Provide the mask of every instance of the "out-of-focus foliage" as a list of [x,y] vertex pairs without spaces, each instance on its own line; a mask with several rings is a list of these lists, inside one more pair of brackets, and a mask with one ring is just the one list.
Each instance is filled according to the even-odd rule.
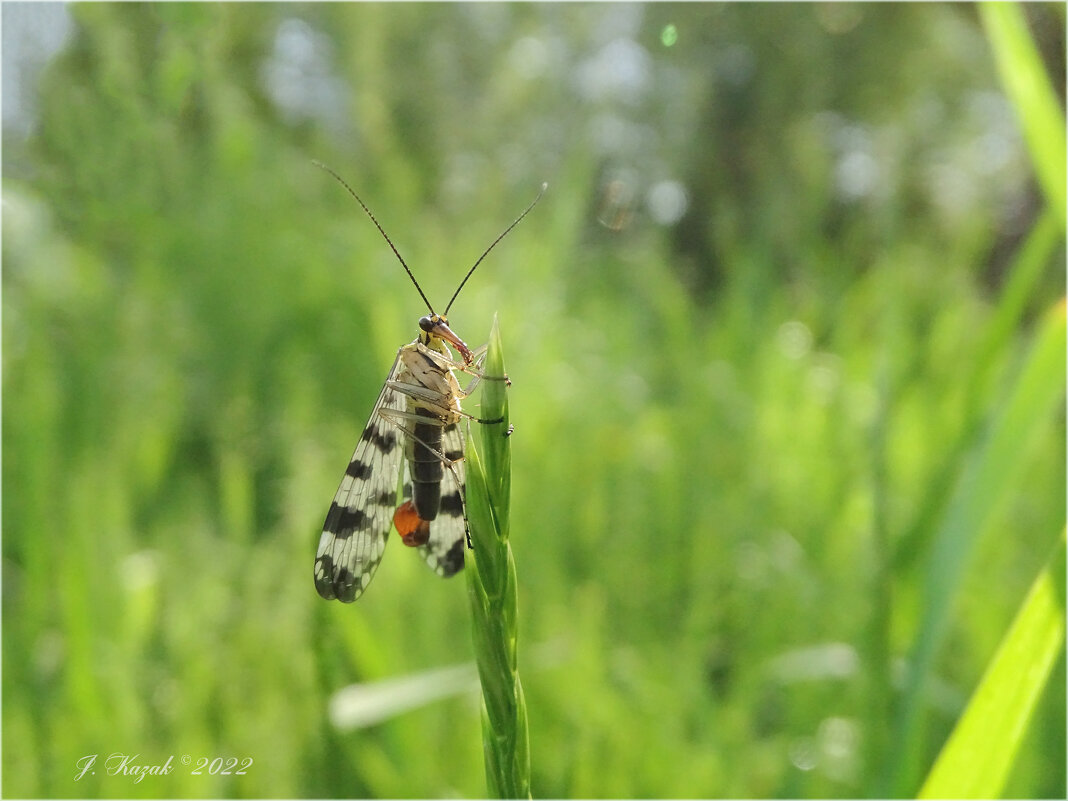
[[[1064,525],[1065,441],[1062,364],[1035,360],[1035,331],[1063,320],[1063,224],[1045,210],[1028,149],[974,8],[939,4],[88,4],[68,5],[73,24],[65,47],[39,75],[31,123],[5,124],[3,204],[3,792],[9,796],[160,797],[435,797],[486,793],[477,704],[466,693],[355,731],[333,726],[326,710],[337,689],[472,660],[463,586],[438,580],[394,542],[369,593],[355,607],[321,602],[310,580],[318,527],[397,347],[413,338],[423,306],[396,259],[354,201],[311,160],[328,162],[354,186],[396,243],[438,312],[475,259],[548,180],[549,193],[473,275],[449,315],[469,344],[483,341],[497,312],[513,388],[511,541],[519,580],[519,661],[529,716],[532,789],[536,797],[810,797],[915,794]],[[1063,654],[1010,774],[1007,796],[1065,796]],[[1063,5],[1027,5],[1026,17],[1050,75],[1064,76]],[[103,760],[118,752],[145,766],[175,760],[168,776],[107,776]],[[243,776],[193,769],[217,757],[254,760]],[[5,38],[24,6],[3,5]],[[96,753],[101,763],[77,781],[78,761]]]

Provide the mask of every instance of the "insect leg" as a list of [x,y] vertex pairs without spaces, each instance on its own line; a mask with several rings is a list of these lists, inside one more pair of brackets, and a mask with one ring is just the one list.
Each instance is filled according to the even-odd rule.
[[[456,423],[449,423],[443,420],[397,409],[383,409],[380,414],[434,457],[440,460],[442,467],[450,473],[456,489],[455,493],[441,497],[440,502],[443,506],[452,499],[453,509],[457,506],[462,519],[467,548],[472,547],[464,493],[465,482],[462,471],[463,454],[462,439],[457,439],[454,450],[448,449],[450,427],[455,427]],[[417,480],[410,467],[405,469],[406,479],[404,496],[409,499],[394,514],[394,522],[406,545],[426,545],[431,520],[418,511],[413,483]],[[419,436],[416,431],[416,425],[442,426],[443,435],[440,447],[435,447]]]
[[503,376],[489,376],[480,371],[488,345],[483,345],[473,351],[473,358],[470,364],[449,357],[425,346],[419,342],[414,343],[416,350],[425,355],[441,367],[458,370],[479,379],[503,381],[510,385],[510,380],[507,375]]
[[413,427],[405,426],[400,420],[439,426],[444,429],[450,424],[433,417],[429,417],[400,410],[384,409],[380,411],[380,415],[389,420],[404,434],[427,449],[432,454],[440,459],[447,465],[464,460],[462,455],[458,458],[451,458],[438,449],[433,447],[417,436]]

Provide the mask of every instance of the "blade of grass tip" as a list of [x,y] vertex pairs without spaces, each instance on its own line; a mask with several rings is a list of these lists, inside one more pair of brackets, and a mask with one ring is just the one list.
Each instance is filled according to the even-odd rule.
[[928,776],[919,794],[919,798],[1000,798],[1031,718],[1065,640],[1065,535],[1064,530],[1053,554],[1034,582],[1015,620],[1003,639],[985,674]]
[[1051,412],[1063,403],[1065,384],[1065,305],[1063,299],[1047,314],[1036,335],[1034,343],[1004,405],[988,426],[981,445],[970,455],[935,536],[928,562],[928,573],[924,588],[924,614],[910,653],[908,671],[895,725],[893,741],[886,763],[888,786],[879,788],[879,795],[897,796],[911,795],[918,784],[925,745],[922,712],[927,680],[949,623],[953,604],[977,542],[989,526],[1005,496],[1018,480],[1031,444],[1048,424]]
[[481,418],[501,421],[481,425],[481,451],[469,434],[466,459],[467,507],[474,554],[467,571],[472,614],[474,651],[483,693],[482,714],[483,746],[489,794],[502,798],[530,798],[530,760],[525,703],[517,669],[517,602],[515,565],[508,540],[509,521],[510,461],[506,383],[498,326],[494,318],[484,370]]
[[502,525],[501,533],[504,539],[508,538],[507,522],[509,518],[510,498],[510,442],[508,437],[509,415],[507,392],[508,385],[497,318],[494,314],[488,345],[485,374],[491,377],[485,384],[482,401],[483,419],[497,419],[501,422],[483,426],[481,430],[486,474],[492,502],[492,507],[500,511],[499,521]]
[[984,2],[979,5],[980,16],[993,50],[998,70],[1007,94],[1015,107],[1030,153],[1036,176],[1048,201],[1054,209],[1063,229],[1066,215],[1066,155],[1065,122],[1057,96],[1027,26],[1023,8],[1018,3]]

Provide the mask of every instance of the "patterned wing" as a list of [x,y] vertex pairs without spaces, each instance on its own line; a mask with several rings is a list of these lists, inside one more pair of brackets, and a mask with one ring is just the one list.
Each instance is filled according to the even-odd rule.
[[466,544],[468,527],[465,506],[464,441],[459,425],[454,423],[445,427],[442,437],[442,453],[452,464],[445,469],[441,489],[441,498],[438,515],[430,524],[430,536],[428,542],[419,549],[427,563],[439,576],[450,577],[463,568],[465,561],[464,549]]
[[398,355],[353,455],[326,517],[314,565],[315,586],[322,598],[353,602],[366,590],[381,560],[392,523],[392,516],[396,503],[397,487],[404,448],[400,430],[380,413],[384,410],[403,410],[404,397],[387,383],[396,379],[402,363]]

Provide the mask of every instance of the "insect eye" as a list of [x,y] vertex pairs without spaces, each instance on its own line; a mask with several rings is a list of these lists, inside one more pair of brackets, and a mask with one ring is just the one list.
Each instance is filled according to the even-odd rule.
[[430,332],[434,326],[434,322],[429,316],[425,316],[419,319],[419,326],[422,330],[426,332]]

